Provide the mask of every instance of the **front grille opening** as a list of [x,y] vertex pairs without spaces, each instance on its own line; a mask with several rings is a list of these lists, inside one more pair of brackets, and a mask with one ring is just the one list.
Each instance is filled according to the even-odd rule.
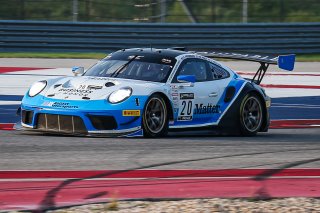
[[117,124],[115,118],[112,116],[103,116],[89,115],[89,118],[94,128],[98,130],[112,130],[117,129]]
[[37,115],[37,129],[47,131],[59,132],[77,134],[87,134],[87,130],[82,119],[78,116],[62,115],[50,114],[46,114],[42,113]]
[[56,131],[60,130],[59,125],[60,125],[59,120],[59,119],[58,115],[49,114],[45,114],[47,123],[47,127],[46,128],[50,130],[56,130]]
[[60,123],[60,129],[64,129],[63,130],[72,132],[74,131],[73,127],[75,118],[73,118],[73,123],[72,121],[72,117],[70,120],[69,117],[69,116],[64,115],[60,115],[59,117]]
[[38,114],[37,119],[37,129],[46,129],[47,125],[47,123],[45,114]]
[[23,110],[22,111],[22,122],[26,124],[32,124],[33,116],[34,112],[33,111]]

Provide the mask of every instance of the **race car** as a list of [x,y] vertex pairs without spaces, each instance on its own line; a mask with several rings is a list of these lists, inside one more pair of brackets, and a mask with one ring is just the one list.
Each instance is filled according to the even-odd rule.
[[[282,55],[278,56],[258,54],[223,52],[212,51],[208,52],[185,51],[180,48],[165,49],[145,48],[122,49],[109,55],[85,71],[83,67],[73,67],[74,76],[62,77],[35,82],[26,93],[21,104],[21,124],[24,130],[28,130],[59,134],[84,135],[131,136],[158,137],[165,136],[170,130],[209,129],[227,130],[231,133],[249,136],[268,131],[270,121],[269,116],[270,99],[259,85],[269,65],[274,64],[285,70],[294,70],[295,55]],[[260,66],[253,79],[245,79],[229,68],[212,58],[227,58],[259,62]]]

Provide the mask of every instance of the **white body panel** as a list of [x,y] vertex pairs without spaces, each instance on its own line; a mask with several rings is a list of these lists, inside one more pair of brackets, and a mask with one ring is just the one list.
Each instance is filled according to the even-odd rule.
[[[68,77],[55,80],[48,81],[48,89],[43,93],[47,97],[52,97],[56,99],[69,100],[81,100],[85,97],[87,97],[91,100],[98,100],[105,99],[113,92],[124,87],[131,87],[133,91],[133,95],[140,95],[147,96],[155,92],[159,92],[168,93],[168,89],[164,83],[150,82],[128,79],[120,79],[104,77],[78,76],[80,77]],[[106,87],[105,84],[109,82],[114,83],[114,86]]]

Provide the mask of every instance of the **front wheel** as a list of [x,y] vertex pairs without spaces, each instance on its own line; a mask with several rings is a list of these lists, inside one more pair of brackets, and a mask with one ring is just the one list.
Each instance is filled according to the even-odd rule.
[[249,136],[256,135],[259,130],[260,130],[262,124],[263,118],[263,114],[262,105],[260,99],[256,95],[252,94],[248,94],[243,100],[240,107],[240,128],[242,135],[247,136]]
[[145,138],[146,137],[158,137],[167,135],[168,129],[168,112],[166,104],[164,100],[161,96],[156,94],[151,96],[146,103],[143,115],[142,124]]

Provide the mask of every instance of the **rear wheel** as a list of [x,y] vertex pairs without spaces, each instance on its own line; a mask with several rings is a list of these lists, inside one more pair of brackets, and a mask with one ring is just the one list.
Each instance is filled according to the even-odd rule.
[[147,137],[158,137],[167,135],[168,129],[168,112],[166,104],[164,100],[161,96],[156,94],[151,96],[146,103],[143,115],[142,124],[144,132],[144,136]]
[[248,94],[243,100],[240,107],[240,128],[242,135],[249,136],[256,135],[259,130],[260,130],[262,124],[263,118],[263,113],[261,101],[257,95],[252,94]]

